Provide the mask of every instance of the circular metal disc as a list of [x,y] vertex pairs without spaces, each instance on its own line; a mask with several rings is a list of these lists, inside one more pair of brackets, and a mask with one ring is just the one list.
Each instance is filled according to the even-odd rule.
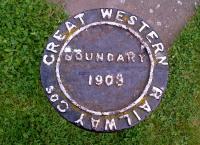
[[144,20],[137,16],[121,10],[115,9],[104,8],[86,11],[76,15],[65,22],[59,27],[49,40],[44,53],[41,65],[41,78],[43,86],[50,102],[59,113],[63,117],[67,120],[78,126],[88,130],[100,132],[111,132],[133,127],[148,116],[159,104],[167,85],[168,71],[167,53],[159,36]]

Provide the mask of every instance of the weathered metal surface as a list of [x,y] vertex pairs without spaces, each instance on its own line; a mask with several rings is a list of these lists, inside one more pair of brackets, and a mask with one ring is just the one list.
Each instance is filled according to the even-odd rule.
[[103,132],[110,132],[120,130],[134,126],[147,117],[159,104],[162,96],[167,84],[168,69],[167,54],[163,44],[158,34],[144,21],[139,17],[118,9],[94,9],[78,14],[62,24],[49,40],[45,50],[41,66],[41,79],[49,100],[58,112],[67,120],[78,126],[92,131]]

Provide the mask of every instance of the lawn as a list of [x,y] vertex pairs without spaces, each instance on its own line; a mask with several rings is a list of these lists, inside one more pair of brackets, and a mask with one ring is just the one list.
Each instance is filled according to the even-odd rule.
[[168,87],[160,106],[157,109],[150,117],[139,125],[131,129],[116,133],[108,134],[92,133],[78,128],[64,120],[51,106],[46,97],[40,83],[40,63],[45,45],[49,36],[55,31],[59,24],[67,18],[67,14],[64,13],[63,9],[58,6],[50,4],[43,0],[0,0],[0,94],[0,144],[4,145],[15,144],[55,144],[62,145],[66,144],[75,145],[90,145],[94,144],[107,145],[140,145],[199,145],[200,143],[200,9],[197,10],[196,14],[191,21],[178,37],[173,45],[170,49],[169,54],[170,71]]

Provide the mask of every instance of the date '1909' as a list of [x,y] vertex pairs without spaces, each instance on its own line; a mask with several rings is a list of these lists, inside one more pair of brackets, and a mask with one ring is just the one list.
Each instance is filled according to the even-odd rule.
[[89,75],[89,80],[88,78],[89,82],[89,86],[95,85],[98,86],[106,85],[107,86],[115,86],[120,87],[124,85],[124,79],[122,74],[120,73],[116,75],[103,75],[105,76],[100,75],[92,76],[94,75]]

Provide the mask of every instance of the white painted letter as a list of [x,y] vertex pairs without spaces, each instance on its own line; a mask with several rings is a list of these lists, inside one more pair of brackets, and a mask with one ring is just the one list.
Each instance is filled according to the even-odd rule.
[[80,119],[79,119],[76,121],[74,122],[81,125],[82,127],[83,125],[83,120],[84,114],[81,114]]
[[65,39],[65,35],[60,34],[60,30],[57,30],[57,31],[54,35],[53,37],[59,41],[61,41]]
[[137,22],[137,17],[135,16],[131,16],[129,20],[128,19],[128,24],[131,25],[135,25],[136,20]]
[[100,122],[100,120],[101,119],[97,120],[93,118],[91,118],[92,128],[95,129],[97,128]]
[[63,110],[59,104],[57,107],[58,111],[62,112],[60,113],[65,113],[69,107],[67,102],[63,100],[62,99],[61,104],[65,105],[65,108]]
[[154,31],[153,31],[149,33],[146,37],[149,42],[152,43],[152,39],[158,39],[159,38],[158,34]]
[[60,46],[59,45],[55,45],[54,42],[52,42],[48,44],[46,50],[51,51],[49,52],[57,53],[57,50],[53,49]]
[[153,93],[149,95],[151,96],[158,100],[159,100],[163,93],[163,91],[161,89],[154,86],[152,90]]
[[50,86],[49,88],[46,88],[46,92],[49,94],[51,94],[53,92],[54,88],[54,86]]
[[[43,61],[44,63],[49,66],[54,63],[55,59],[54,55],[49,55],[51,56],[45,55],[44,54]],[[51,61],[47,61],[48,56],[49,57],[51,58]]]
[[163,52],[164,51],[164,47],[163,43],[160,43],[152,45],[153,48],[156,48],[155,52],[155,56],[158,52]]
[[118,11],[116,16],[116,20],[121,21],[122,23],[123,19],[122,19],[124,15],[125,13],[126,15],[126,13],[122,11]]
[[67,22],[65,23],[69,33],[73,30],[72,29],[78,28],[75,26],[77,25],[75,25],[70,22]]
[[102,16],[105,20],[106,16],[108,19],[111,19],[112,15],[112,9],[104,9],[106,10],[102,9],[101,10]]
[[161,57],[156,57],[157,61],[158,60],[160,61],[157,63],[164,65],[168,65],[168,62],[164,62],[167,60],[167,57],[165,56]]
[[120,119],[124,119],[123,118],[127,119],[128,125],[131,126],[132,124],[130,117],[127,113],[126,115],[120,116]]
[[136,117],[140,122],[141,120],[141,119],[137,112],[134,110],[133,111],[133,112]]
[[83,58],[83,54],[82,56],[81,50],[80,52],[76,52],[75,56],[76,60],[81,61]]
[[139,55],[141,63],[145,62],[144,61],[145,54],[141,54]]
[[106,119],[105,128],[106,132],[108,130],[116,130],[117,128],[115,122],[115,120],[113,118],[110,122],[110,120]]
[[130,61],[135,62],[135,56],[136,56],[134,52],[130,51],[132,52],[127,52],[126,54],[128,58],[128,62],[132,62]]
[[110,62],[114,61],[114,55],[112,53],[108,53],[107,56],[107,61]]
[[139,32],[141,32],[146,28],[150,28],[150,26],[143,21],[142,20],[142,25],[140,29],[139,28]]
[[90,53],[90,55],[87,53],[85,53],[85,58],[87,61],[91,61],[93,58],[93,53]]
[[71,61],[72,59],[72,54],[70,53],[66,53],[65,58],[66,61]]
[[55,94],[50,97],[50,101],[54,103],[55,102],[59,100],[59,96],[56,94]]
[[104,59],[104,54],[102,53],[97,53],[96,56],[96,61],[99,62],[101,61],[102,63]]
[[148,112],[151,112],[151,108],[146,99],[145,102],[143,105],[139,106],[142,110],[143,109]]
[[117,58],[117,62],[121,62],[119,61],[124,62],[124,58],[122,54],[119,54]]
[[82,25],[85,25],[85,23],[83,19],[84,13],[80,13],[82,14],[79,14],[74,17],[75,19],[79,19],[81,21]]

